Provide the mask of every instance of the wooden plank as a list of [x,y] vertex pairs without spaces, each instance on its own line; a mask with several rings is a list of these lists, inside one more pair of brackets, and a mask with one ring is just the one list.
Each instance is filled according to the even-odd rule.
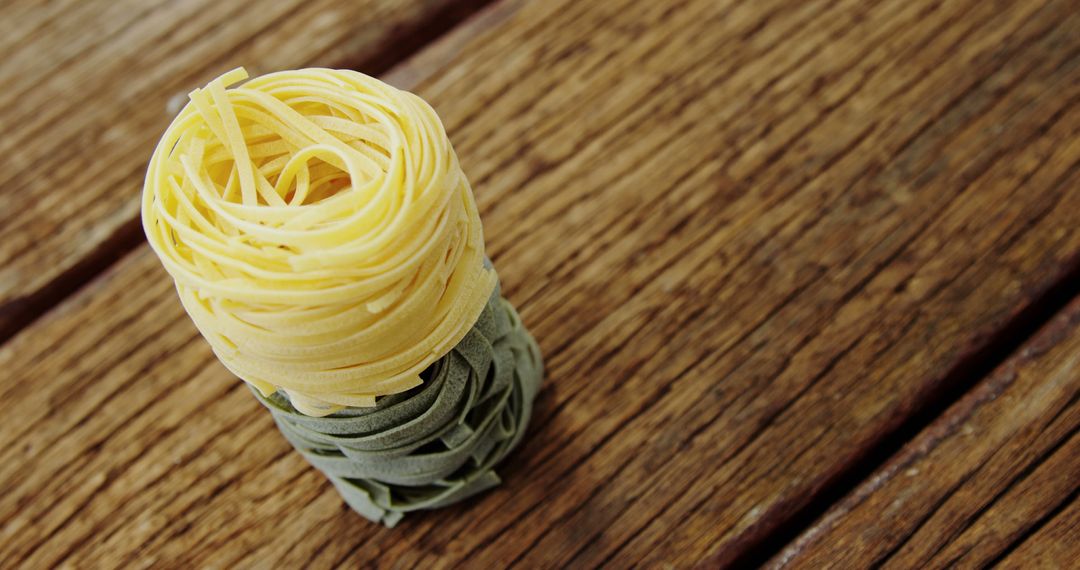
[[953,371],[1076,266],[1080,248],[1080,197],[1079,16],[1067,0],[1011,3],[906,1],[714,2],[565,2],[498,5],[450,37],[393,76],[423,78],[418,89],[441,113],[478,195],[491,252],[506,288],[545,351],[550,371],[529,439],[504,470],[505,486],[463,506],[408,519],[392,532],[367,524],[343,508],[330,486],[287,449],[256,402],[216,363],[182,313],[155,261],[143,248],[0,350],[1,395],[14,415],[0,427],[0,440],[21,442],[0,453],[0,516],[5,529],[0,565],[11,561],[249,566],[261,563],[351,565],[377,558],[387,566],[622,565],[733,561],[858,462],[868,450],[956,377]]
[[1076,561],[1080,558],[1080,547],[1078,547],[1076,538],[1080,532],[1080,501],[1074,499],[1066,505],[1062,512],[1058,514],[1043,527],[1023,542],[1002,561],[1001,568],[1068,568],[1076,565]]
[[[771,562],[770,566],[816,568],[831,564],[842,567],[929,568],[985,567],[1008,554],[1022,567],[1066,568],[1080,558],[1080,546],[1076,538],[1076,495],[1080,485],[1080,334],[1080,303],[1078,299],[996,372],[934,422]],[[1052,522],[1038,531],[1039,521]]]
[[480,0],[365,0],[357,3],[338,0],[260,0],[252,2],[110,0],[41,2],[36,1],[0,4],[0,83],[5,87],[0,95],[0,197],[6,206],[0,209],[0,341],[142,240],[137,218],[140,185],[152,146],[170,120],[166,107],[180,103],[184,94],[226,70],[244,64],[254,73],[312,65],[353,66],[371,72],[381,71],[479,6]]

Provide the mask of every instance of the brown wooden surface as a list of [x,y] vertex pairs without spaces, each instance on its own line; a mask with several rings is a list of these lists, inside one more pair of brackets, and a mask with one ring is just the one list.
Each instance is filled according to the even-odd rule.
[[[1080,15],[1069,0],[995,3],[968,1],[576,2],[497,2],[387,75],[429,99],[443,118],[481,205],[489,248],[509,296],[542,345],[550,369],[528,440],[504,467],[504,486],[464,505],[407,519],[393,531],[370,525],[345,508],[329,484],[290,450],[252,396],[219,365],[185,316],[163,272],[145,246],[138,248],[0,348],[0,395],[10,411],[0,427],[0,441],[18,442],[0,451],[0,565],[43,566],[63,561],[88,566],[335,564],[521,566],[729,563],[754,551],[857,467],[883,439],[962,380],[972,361],[996,357],[989,351],[1076,269],[1080,253],[1080,105]],[[119,115],[110,120],[137,131],[147,155],[157,123]],[[115,198],[133,210],[141,157]],[[59,251],[83,247],[61,234]]]
[[1075,510],[1080,471],[1080,299],[1062,313],[1003,366],[948,411],[776,558],[772,567],[813,568],[835,565],[841,567],[930,568],[984,567],[1031,541],[1046,548],[1045,567],[1065,567],[1080,560],[1080,544]]
[[1073,500],[1064,510],[1022,543],[1002,561],[1001,568],[1029,568],[1033,567],[1054,568],[1068,568],[1077,564],[1078,556],[1076,539],[1080,531],[1080,501]]
[[166,107],[182,103],[187,92],[229,69],[245,64],[252,73],[306,66],[352,66],[379,71],[416,45],[415,34],[433,33],[478,3],[470,0],[364,0],[347,2],[331,0],[261,0],[250,2],[135,0],[56,0],[0,3],[0,85],[0,120],[4,130],[0,142],[0,196],[5,206],[0,211],[0,340],[6,337],[91,273],[142,240],[137,222],[138,198],[147,159],[171,117]]

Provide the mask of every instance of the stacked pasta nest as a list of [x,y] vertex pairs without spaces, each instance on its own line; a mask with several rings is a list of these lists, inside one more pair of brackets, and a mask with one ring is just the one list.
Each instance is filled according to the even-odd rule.
[[150,160],[143,195],[143,221],[148,240],[174,281],[183,305],[222,363],[252,387],[291,443],[330,478],[352,508],[371,519],[394,525],[404,511],[444,506],[498,483],[493,468],[521,439],[543,371],[538,348],[509,303],[500,297],[496,272],[485,259],[482,230],[472,191],[435,112],[421,98],[354,71],[312,69],[269,74],[230,88],[248,76],[239,68],[190,93],[190,100],[165,133]]

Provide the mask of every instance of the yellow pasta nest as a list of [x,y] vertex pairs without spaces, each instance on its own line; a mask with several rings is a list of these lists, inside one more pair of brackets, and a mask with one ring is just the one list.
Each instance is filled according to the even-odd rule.
[[149,242],[176,283],[184,307],[225,366],[266,396],[280,388],[304,414],[323,416],[346,406],[373,406],[377,396],[405,391],[421,383],[419,373],[455,346],[477,320],[495,286],[495,272],[485,267],[482,229],[472,192],[436,113],[422,99],[357,72],[314,68],[268,74],[227,89],[248,76],[239,68],[192,92],[188,103],[165,132],[150,161],[143,193],[142,219]]

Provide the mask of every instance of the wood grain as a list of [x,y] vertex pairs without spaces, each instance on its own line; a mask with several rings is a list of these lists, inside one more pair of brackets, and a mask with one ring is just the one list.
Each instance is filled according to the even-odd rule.
[[153,145],[172,117],[166,107],[178,105],[189,90],[234,67],[244,65],[254,73],[314,65],[358,67],[369,72],[381,72],[417,46],[463,18],[483,2],[476,0],[369,0],[346,2],[339,0],[302,0],[245,2],[128,0],[33,2],[0,4],[0,84],[5,85],[0,97],[0,197],[5,205],[0,211],[0,340],[4,339],[92,275],[140,242],[141,230],[137,222],[138,196],[145,167]]
[[[1076,301],[1010,360],[929,427],[808,530],[769,565],[774,568],[869,567],[900,568],[980,568],[1007,556],[1023,543],[1033,542],[1024,549],[1031,556],[1014,553],[1026,567],[1067,568],[1080,558],[1080,545],[1076,540],[1075,502],[1080,483],[1080,334],[1080,300]],[[1073,539],[1066,538],[1071,524]]]
[[1002,561],[1000,568],[1072,568],[1080,558],[1076,538],[1080,532],[1080,503],[1074,496],[1072,501],[1064,505],[1062,512],[1058,513],[1041,528],[1026,539]]
[[450,49],[444,57],[423,54],[393,75],[422,78],[417,90],[439,110],[479,197],[489,247],[505,287],[545,351],[550,372],[528,440],[504,468],[504,486],[466,505],[409,519],[391,532],[368,524],[346,510],[329,485],[290,452],[256,402],[216,362],[190,325],[153,257],[143,247],[0,349],[0,395],[15,415],[0,426],[1,440],[20,442],[0,453],[1,565],[71,562],[87,565],[357,565],[581,567],[732,562],[847,472],[883,438],[957,378],[955,370],[1076,267],[1080,248],[1080,194],[1080,17],[1067,0],[1003,3],[956,1],[576,2],[565,0],[498,5],[430,49]]

